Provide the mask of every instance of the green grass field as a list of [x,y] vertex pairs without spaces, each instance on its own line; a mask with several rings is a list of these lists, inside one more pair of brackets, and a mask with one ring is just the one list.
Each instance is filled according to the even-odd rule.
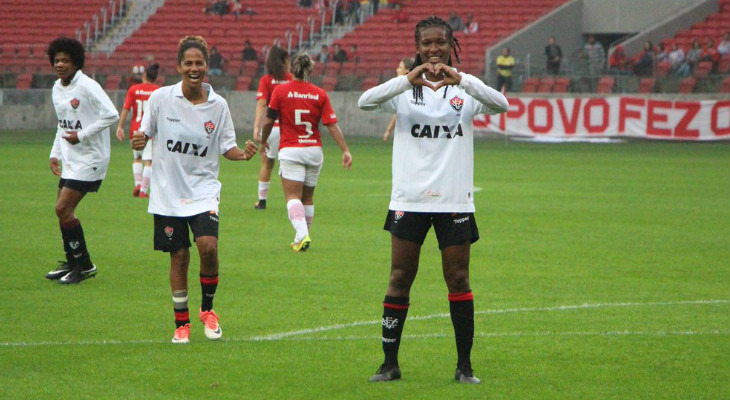
[[[225,337],[221,342],[207,342],[196,319],[189,346],[174,346],[170,342],[174,327],[168,279],[169,257],[152,250],[152,223],[144,200],[132,198],[131,154],[126,144],[112,143],[112,164],[100,192],[85,198],[78,211],[99,276],[80,285],[65,287],[42,278],[63,255],[54,207],[57,179],[50,174],[47,160],[52,140],[51,132],[7,132],[0,134],[0,206],[2,222],[0,292],[0,399],[166,399],[170,398],[267,399],[730,399],[730,143],[636,143],[603,145],[575,144],[552,145],[480,140],[476,145],[477,217],[482,238],[472,249],[471,280],[477,313],[473,368],[484,384],[467,387],[454,383],[455,347],[436,242],[431,232],[424,247],[401,352],[402,381],[382,384],[366,382],[382,360],[379,322],[389,268],[389,236],[382,229],[390,192],[390,145],[375,139],[349,139],[355,163],[351,172],[338,167],[339,151],[329,142],[325,149],[327,159],[316,194],[312,249],[296,255],[287,247],[293,236],[277,178],[273,182],[267,211],[253,211],[259,162],[223,162],[220,246],[221,281],[215,302]],[[190,276],[190,311],[199,307],[198,263],[194,252]]]

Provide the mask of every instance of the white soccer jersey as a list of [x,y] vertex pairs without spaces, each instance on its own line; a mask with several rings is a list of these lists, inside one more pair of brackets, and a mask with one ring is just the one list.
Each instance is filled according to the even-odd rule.
[[363,93],[358,102],[359,107],[364,110],[373,110],[398,114],[394,132],[392,172],[392,190],[389,208],[398,211],[427,212],[474,212],[473,195],[473,119],[475,115],[485,113],[494,114],[506,111],[509,103],[503,95],[469,74],[462,73],[460,86],[445,86],[435,91],[423,86],[423,100],[414,99],[407,76],[396,77]]
[[[52,99],[58,120],[58,126],[50,157],[61,160],[62,168],[62,178],[85,181],[93,181],[105,179],[110,157],[110,147],[109,126],[115,124],[119,120],[119,115],[114,105],[98,83],[78,70],[68,86],[63,86],[60,79],[56,81],[52,89]],[[62,138],[66,131],[76,131],[80,142],[74,145]]]
[[175,85],[162,87],[154,92],[149,98],[148,107],[144,114],[140,130],[152,139],[153,165],[151,179],[151,190],[148,212],[153,214],[182,217],[194,215],[209,211],[218,211],[221,184],[218,180],[220,156],[232,148],[237,147],[234,128],[228,105],[225,99],[215,93],[210,85],[203,83],[203,89],[208,91],[208,101],[194,106],[183,95],[181,82]]

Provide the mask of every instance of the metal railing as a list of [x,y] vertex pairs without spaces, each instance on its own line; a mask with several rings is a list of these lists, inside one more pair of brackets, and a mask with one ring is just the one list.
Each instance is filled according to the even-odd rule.
[[124,15],[127,6],[128,0],[109,0],[108,4],[102,7],[100,11],[94,14],[89,21],[86,21],[82,27],[76,30],[76,38],[88,49],[102,37],[118,23]]

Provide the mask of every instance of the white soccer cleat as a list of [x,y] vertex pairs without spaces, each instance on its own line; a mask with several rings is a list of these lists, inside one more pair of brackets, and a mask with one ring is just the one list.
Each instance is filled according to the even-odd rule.
[[200,320],[204,325],[204,332],[206,337],[210,340],[216,340],[220,339],[222,335],[222,331],[219,325],[219,318],[213,310],[208,311],[204,311],[200,310],[199,315]]

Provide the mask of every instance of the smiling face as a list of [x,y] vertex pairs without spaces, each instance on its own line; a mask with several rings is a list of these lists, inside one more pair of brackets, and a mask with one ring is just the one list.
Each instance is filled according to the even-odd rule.
[[73,62],[70,55],[64,52],[58,52],[54,55],[53,64],[54,70],[56,75],[60,80],[66,84],[72,79],[76,72],[77,68]]
[[182,59],[177,67],[177,71],[181,76],[183,81],[183,85],[193,89],[199,89],[208,70],[208,66],[202,51],[194,47],[191,47],[184,52]]
[[422,64],[430,64],[435,65],[440,63],[447,64],[452,50],[451,42],[451,38],[447,36],[447,32],[445,28],[438,26],[428,26],[420,29],[416,46],[416,51],[420,56]]

